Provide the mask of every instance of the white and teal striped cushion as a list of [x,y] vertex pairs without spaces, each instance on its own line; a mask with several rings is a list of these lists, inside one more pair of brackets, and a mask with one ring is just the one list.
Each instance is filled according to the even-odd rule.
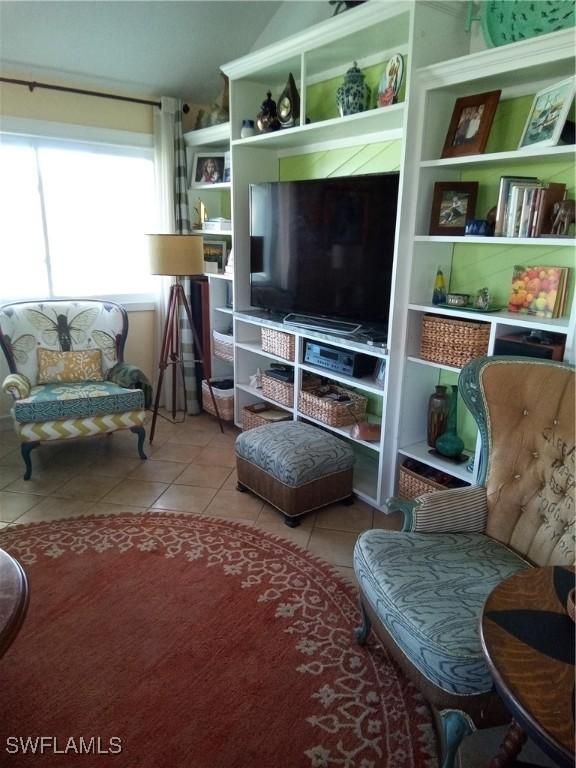
[[436,491],[419,496],[415,500],[415,505],[411,511],[411,519],[405,530],[427,532],[484,532],[487,518],[487,499],[486,488],[482,486],[472,486],[442,491]]

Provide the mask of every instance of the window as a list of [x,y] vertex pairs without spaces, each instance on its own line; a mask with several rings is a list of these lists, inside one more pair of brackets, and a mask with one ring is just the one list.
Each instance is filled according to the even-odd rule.
[[81,142],[67,142],[44,139],[3,136],[0,145],[0,300],[32,299],[46,297],[152,295],[157,289],[156,279],[148,273],[145,234],[154,230],[154,173],[152,151],[146,148],[117,147]]

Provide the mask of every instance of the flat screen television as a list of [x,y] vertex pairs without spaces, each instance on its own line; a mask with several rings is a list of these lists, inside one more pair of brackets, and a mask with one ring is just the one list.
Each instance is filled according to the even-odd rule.
[[399,173],[391,173],[314,180],[258,183],[250,185],[250,227],[251,305],[275,313],[294,313],[353,321],[383,330],[387,328],[394,252]]

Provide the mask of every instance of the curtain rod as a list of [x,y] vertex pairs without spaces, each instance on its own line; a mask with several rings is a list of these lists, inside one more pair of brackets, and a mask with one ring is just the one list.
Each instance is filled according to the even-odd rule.
[[[0,82],[4,82],[14,84],[27,86],[32,93],[35,88],[40,88],[104,98],[134,103],[148,105],[157,107],[161,109],[161,103],[156,101],[141,99],[133,97],[122,96],[114,94],[89,90],[80,89],[38,82],[4,77],[0,77]],[[190,110],[186,103],[182,108],[185,114]]]

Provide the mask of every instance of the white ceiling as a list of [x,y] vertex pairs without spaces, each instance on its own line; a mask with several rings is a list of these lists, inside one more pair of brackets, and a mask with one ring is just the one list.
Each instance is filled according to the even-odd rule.
[[[284,3],[265,0],[178,0],[30,0],[0,0],[0,60],[3,75],[47,82],[51,79],[86,88],[99,86],[146,98],[156,98],[162,95],[177,96],[198,104],[210,104],[220,96],[223,87],[219,66],[249,52],[263,32],[269,32],[268,23]],[[303,3],[291,1],[294,22],[298,25],[299,7],[309,11],[312,5],[328,8],[328,1]],[[301,13],[302,23],[306,23],[306,13]]]

